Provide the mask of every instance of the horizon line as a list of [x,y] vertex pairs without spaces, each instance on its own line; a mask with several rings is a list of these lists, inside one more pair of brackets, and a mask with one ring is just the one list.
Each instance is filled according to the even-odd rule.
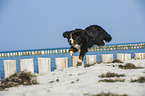
[[[34,49],[29,49],[19,50],[5,51],[0,51],[0,53],[6,53],[13,52],[17,52],[22,51],[20,52],[29,51],[34,51],[38,50],[36,51],[43,50],[52,50],[56,49],[54,50],[61,49],[68,49],[70,47],[58,47],[54,48],[48,48]],[[120,43],[106,44],[105,46],[117,45],[128,44],[132,44],[141,43],[145,43],[145,42],[131,42],[127,43]],[[96,47],[98,45],[95,45],[92,47]]]

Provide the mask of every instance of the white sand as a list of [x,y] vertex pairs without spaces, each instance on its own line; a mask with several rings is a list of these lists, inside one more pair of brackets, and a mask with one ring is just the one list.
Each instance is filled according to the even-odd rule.
[[[53,72],[45,74],[46,75],[40,75],[38,76],[38,80],[40,83],[39,85],[25,86],[15,87],[6,89],[5,91],[1,91],[0,94],[0,96],[85,96],[98,94],[102,92],[108,93],[109,92],[116,94],[123,95],[121,94],[126,94],[130,96],[145,96],[145,83],[131,83],[130,80],[132,79],[136,79],[141,76],[145,76],[145,68],[143,69],[129,69],[127,70],[117,68],[119,67],[114,67],[111,65],[115,65],[119,63],[102,64],[101,62],[101,64],[97,64],[88,68],[80,67],[74,67],[68,68],[61,70],[57,70]],[[103,73],[107,73],[108,72],[112,72],[120,74],[124,74],[127,76],[123,77],[119,77],[125,79],[125,82],[117,82],[113,83],[101,82],[97,82],[103,78],[97,77]],[[145,67],[145,60],[131,60],[126,62],[122,64],[124,64],[127,62],[131,62],[136,65],[139,66]]]

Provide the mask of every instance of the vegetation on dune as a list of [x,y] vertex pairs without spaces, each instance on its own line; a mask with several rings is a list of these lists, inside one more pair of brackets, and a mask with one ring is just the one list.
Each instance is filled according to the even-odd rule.
[[145,76],[142,76],[137,79],[133,80],[130,81],[133,82],[145,83]]
[[102,92],[102,93],[94,95],[85,94],[84,96],[129,96],[125,94],[123,94],[121,95],[112,93],[108,92],[110,93],[106,93]]
[[124,69],[141,69],[145,67],[135,66],[135,65],[131,63],[128,63],[124,65],[118,65],[119,68]]
[[116,59],[113,61],[111,62],[113,63],[124,63],[120,60]]
[[124,82],[126,80],[124,79],[116,78],[114,79],[107,79],[99,80],[99,82]]
[[13,87],[17,87],[21,85],[30,85],[39,84],[37,81],[36,75],[29,72],[22,71],[21,73],[15,73],[3,80],[2,81],[0,85],[0,90],[4,90],[6,88]]
[[119,74],[108,72],[106,74],[102,74],[98,76],[102,78],[107,77],[125,77],[125,74]]
[[96,65],[94,64],[87,64],[83,67],[90,67]]
[[[99,82],[124,82],[126,80],[124,79],[119,78],[119,77],[125,77],[125,74],[119,74],[108,72],[106,74],[102,74],[97,77],[103,78],[106,77],[108,79],[99,80]],[[111,78],[112,77],[118,77],[118,78]]]

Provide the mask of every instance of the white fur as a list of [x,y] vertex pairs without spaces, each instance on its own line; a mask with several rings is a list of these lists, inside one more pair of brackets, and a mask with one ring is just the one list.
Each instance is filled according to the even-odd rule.
[[83,60],[79,59],[76,61],[81,63],[82,61]]
[[77,44],[73,46],[75,47],[73,48],[80,49],[80,45]]
[[80,45],[76,44],[73,44],[74,42],[73,38],[72,37],[72,33],[70,36],[69,42],[70,40],[71,45],[72,43],[74,48],[79,49],[80,49]]
[[69,52],[70,56],[73,56],[73,51],[71,51]]
[[72,42],[70,43],[73,44],[74,40],[73,42],[72,33],[70,36],[72,37],[68,40]]

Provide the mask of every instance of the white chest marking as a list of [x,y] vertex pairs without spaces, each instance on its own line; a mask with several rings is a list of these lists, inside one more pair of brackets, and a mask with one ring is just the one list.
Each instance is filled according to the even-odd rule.
[[80,49],[80,45],[76,44],[73,46],[73,47],[77,49]]

